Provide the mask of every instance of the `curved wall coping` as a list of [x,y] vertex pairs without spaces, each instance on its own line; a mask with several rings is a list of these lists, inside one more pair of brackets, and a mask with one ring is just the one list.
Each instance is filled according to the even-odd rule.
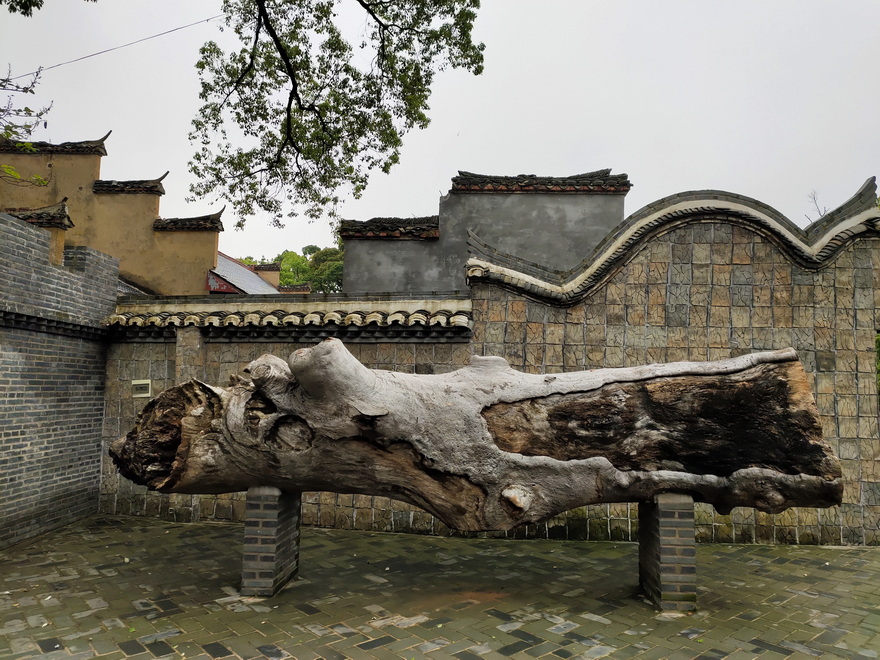
[[648,240],[685,224],[722,221],[747,228],[771,241],[792,261],[805,268],[820,269],[829,265],[845,246],[859,238],[880,236],[880,209],[877,205],[876,180],[871,176],[850,200],[803,229],[771,207],[757,200],[733,193],[710,190],[679,193],[651,203],[629,216],[602,241],[585,260],[573,269],[563,272],[501,252],[470,231],[468,239],[470,257],[466,265],[468,284],[485,281],[516,290],[526,295],[560,304],[573,304],[591,293],[607,275],[630,259]]

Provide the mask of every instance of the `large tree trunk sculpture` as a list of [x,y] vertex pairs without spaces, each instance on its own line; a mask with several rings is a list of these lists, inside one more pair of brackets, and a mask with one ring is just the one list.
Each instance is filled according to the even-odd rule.
[[681,492],[714,505],[721,513],[741,505],[775,513],[792,506],[833,506],[842,500],[841,467],[822,438],[818,415],[805,374],[793,349],[748,355],[716,362],[691,362],[535,376],[515,371],[501,358],[475,356],[467,367],[442,375],[414,375],[367,369],[338,340],[328,339],[313,347],[295,351],[287,362],[270,354],[257,359],[227,388],[214,387],[194,380],[163,392],[146,406],[133,430],[112,445],[110,453],[124,477],[162,492],[215,493],[238,491],[260,485],[291,491],[328,491],[382,495],[412,503],[430,512],[451,527],[463,530],[500,530],[540,521],[571,508],[599,502],[643,501],[660,492]]

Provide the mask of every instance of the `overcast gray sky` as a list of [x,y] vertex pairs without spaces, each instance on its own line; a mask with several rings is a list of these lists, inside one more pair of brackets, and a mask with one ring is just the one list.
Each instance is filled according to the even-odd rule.
[[[486,44],[485,72],[480,76],[448,71],[437,78],[431,102],[431,127],[407,136],[400,163],[389,175],[375,174],[363,198],[345,203],[343,217],[365,220],[375,216],[432,215],[458,169],[495,174],[568,175],[606,167],[628,173],[635,186],[626,199],[627,214],[663,196],[687,190],[714,188],[756,197],[802,225],[814,213],[807,195],[816,189],[821,204],[832,209],[850,197],[868,177],[880,173],[880,74],[880,2],[809,0],[656,0],[652,2],[573,0],[484,0],[474,35]],[[101,176],[106,179],[150,179],[170,170],[161,207],[165,217],[198,215],[218,209],[222,202],[207,199],[187,204],[190,121],[199,106],[195,63],[200,44],[218,35],[216,19],[120,50],[45,72],[35,101],[55,102],[47,124],[34,138],[56,142],[98,138],[112,128]],[[15,75],[86,55],[220,14],[219,0],[100,0],[96,4],[67,0],[51,0],[31,19],[0,13],[0,64],[10,63]],[[244,232],[232,230],[234,219],[229,215],[220,249],[234,256],[268,256],[309,244],[330,245],[332,238],[326,224],[292,220],[284,230],[271,230],[263,218],[253,216]]]

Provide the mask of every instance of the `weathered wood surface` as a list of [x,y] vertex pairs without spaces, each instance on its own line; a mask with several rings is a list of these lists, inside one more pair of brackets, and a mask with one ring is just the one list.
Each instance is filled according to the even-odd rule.
[[414,375],[367,369],[337,340],[331,340],[294,352],[288,361],[268,354],[257,359],[227,389],[192,381],[163,392],[146,406],[132,432],[114,443],[110,453],[123,476],[162,492],[213,493],[240,491],[259,484],[294,491],[327,491],[381,495],[409,502],[433,513],[450,527],[466,530],[497,530],[540,521],[565,510],[592,503],[646,500],[658,492],[684,492],[725,512],[738,505],[775,513],[792,506],[830,506],[841,503],[842,487],[840,466],[821,434],[818,414],[805,373],[793,349],[753,354],[716,362],[671,364],[534,376],[515,371],[501,358],[473,357],[470,366],[444,375]]

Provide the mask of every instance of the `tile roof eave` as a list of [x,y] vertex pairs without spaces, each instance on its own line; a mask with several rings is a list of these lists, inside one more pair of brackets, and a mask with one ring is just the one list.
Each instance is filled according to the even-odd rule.
[[[17,141],[0,138],[0,152],[5,153],[34,154],[32,155],[51,154],[94,155],[107,156],[105,142],[112,132],[112,130],[98,140],[67,142],[55,144],[39,141]],[[21,148],[19,144],[27,144],[27,148]]]
[[611,174],[610,168],[591,172],[561,177],[539,176],[528,174],[522,174],[513,176],[483,175],[459,170],[458,176],[452,178],[451,193],[487,193],[491,194],[510,193],[577,194],[625,194],[633,187],[626,174]]

